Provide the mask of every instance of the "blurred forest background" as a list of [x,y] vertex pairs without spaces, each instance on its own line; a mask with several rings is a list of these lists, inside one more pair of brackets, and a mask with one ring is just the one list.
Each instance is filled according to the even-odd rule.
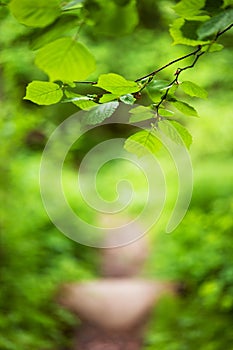
[[[50,221],[43,207],[40,195],[38,176],[41,155],[47,139],[57,125],[78,109],[72,104],[61,104],[45,107],[40,107],[23,99],[26,86],[30,81],[47,77],[35,65],[33,48],[37,47],[37,38],[33,30],[18,23],[5,6],[0,6],[0,103],[1,117],[0,121],[1,165],[0,181],[1,215],[1,267],[0,280],[1,286],[0,303],[2,311],[0,317],[0,350],[42,350],[67,349],[70,345],[75,320],[72,315],[58,306],[55,301],[57,290],[63,282],[88,280],[98,277],[98,250],[83,246],[72,241],[59,232]],[[158,278],[179,281],[185,284],[185,292],[182,297],[162,300],[154,312],[146,333],[144,349],[177,350],[215,350],[230,349],[233,343],[233,334],[231,324],[233,320],[233,234],[232,215],[233,204],[232,189],[233,184],[232,161],[233,147],[232,136],[233,132],[232,113],[233,106],[232,93],[233,80],[232,65],[232,32],[227,32],[220,41],[225,47],[223,51],[205,55],[192,70],[185,71],[181,79],[191,80],[208,90],[208,100],[192,99],[192,103],[198,110],[201,118],[186,118],[185,123],[192,134],[194,140],[190,150],[194,172],[194,191],[189,211],[180,226],[171,234],[165,234],[162,223],[148,234],[151,244],[150,255],[142,276],[154,279]],[[172,46],[172,40],[168,31],[169,25],[176,16],[172,8],[175,2],[167,0],[138,0],[138,25],[123,36],[94,32],[90,27],[81,29],[80,36],[97,58],[97,70],[91,78],[96,79],[100,73],[115,72],[133,80],[156,69],[173,59],[188,53],[190,49],[182,45]],[[68,189],[71,177],[75,176],[75,164],[88,149],[100,139],[114,136],[116,132],[113,128],[104,129],[104,136],[100,134],[83,140],[81,149],[73,149],[68,159],[64,176]],[[102,177],[99,185],[105,193],[111,192],[110,168]],[[174,72],[174,66],[160,75],[161,79],[170,78]],[[141,188],[140,179],[135,176],[136,187]],[[115,167],[113,171],[120,174],[121,169]]]

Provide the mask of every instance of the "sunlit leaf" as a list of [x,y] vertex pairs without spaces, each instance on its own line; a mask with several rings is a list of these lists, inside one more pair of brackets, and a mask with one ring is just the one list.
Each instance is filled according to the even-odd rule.
[[142,156],[147,155],[150,153],[155,154],[159,151],[162,146],[162,144],[158,137],[156,136],[154,131],[153,130],[143,130],[136,133],[129,137],[125,142],[124,148],[129,152],[135,154],[139,157],[144,157]]
[[88,112],[87,113],[83,120],[84,123],[89,125],[93,125],[98,124],[105,120],[107,118],[111,117],[111,116],[115,111],[119,105],[119,102],[115,101],[113,102],[106,103],[96,106],[98,107],[95,107]]
[[173,8],[177,14],[185,18],[187,18],[198,15],[200,14],[201,10],[204,6],[205,4],[205,0],[182,0],[177,4],[173,7]]
[[78,80],[86,79],[95,69],[95,59],[85,46],[69,37],[64,37],[46,45],[38,51],[35,62],[38,67],[48,74],[51,81],[60,80],[64,82]]
[[113,73],[108,73],[110,74],[103,74],[99,77],[97,86],[103,89],[119,96],[121,95],[128,94],[136,92],[140,90],[140,88],[136,82],[127,80],[123,77],[117,74]]
[[42,28],[38,30],[34,33],[32,34],[30,42],[30,47],[34,50],[36,50],[49,43],[61,37],[66,33],[72,34],[72,33],[78,29],[76,29],[77,23],[77,16],[71,15],[66,15],[68,14],[64,15],[63,15],[57,19],[54,23],[49,26],[45,28]]
[[191,106],[187,103],[182,101],[175,100],[173,101],[169,101],[173,106],[174,104],[175,108],[184,114],[188,116],[193,116],[198,117],[198,114],[196,110]]
[[131,109],[130,112],[131,116],[129,121],[132,123],[134,123],[150,119],[154,117],[155,116],[155,112],[148,107],[142,106],[138,106],[138,107]]
[[68,10],[72,9],[81,8],[82,6],[82,4],[83,0],[73,0],[71,1],[67,4],[62,7],[62,10]]
[[59,85],[51,82],[36,81],[32,81],[27,87],[26,91],[26,95],[23,99],[29,100],[39,105],[49,105],[57,103],[60,101],[63,95],[63,92]]
[[99,102],[102,103],[106,103],[114,100],[118,98],[119,96],[115,94],[109,94],[108,93],[104,94],[100,99]]
[[192,137],[188,130],[182,125],[178,122],[169,120],[170,121],[164,120],[159,123],[159,129],[167,136],[173,141],[177,144],[181,144],[181,145],[185,144],[185,145],[188,149],[192,143]]
[[160,116],[169,117],[174,115],[174,112],[167,109],[161,108],[159,108],[159,114]]
[[182,31],[182,29],[185,24],[185,19],[183,18],[177,18],[173,23],[170,29],[170,33],[174,41],[173,45],[174,44],[182,44],[190,46],[196,46],[210,43],[210,41],[205,41],[192,39],[185,36],[184,35]]
[[191,96],[193,96],[201,98],[206,98],[208,94],[206,90],[194,83],[190,81],[183,81],[180,85],[180,86],[185,93]]
[[58,0],[12,0],[9,5],[9,7],[12,13],[20,23],[24,24],[31,27],[45,27],[54,21],[61,13],[61,11]]
[[128,94],[124,95],[120,97],[120,101],[126,104],[133,105],[136,100],[132,94]]
[[220,51],[225,47],[221,44],[215,43],[211,43],[211,45],[206,45],[202,47],[201,51],[206,52],[206,51],[211,52],[215,52]]
[[90,97],[74,93],[66,89],[65,94],[67,98],[68,99],[61,101],[64,103],[71,102],[78,107],[82,109],[87,110],[93,107],[98,106],[98,104],[93,101]]

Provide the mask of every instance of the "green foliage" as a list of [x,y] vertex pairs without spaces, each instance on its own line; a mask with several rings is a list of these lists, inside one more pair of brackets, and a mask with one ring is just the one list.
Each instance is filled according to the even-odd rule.
[[64,103],[71,102],[78,107],[85,110],[97,106],[97,102],[96,104],[91,97],[86,96],[74,93],[66,89],[65,92],[65,94],[68,99],[64,99],[62,102]]
[[196,111],[194,107],[191,106],[187,103],[179,100],[173,99],[170,101],[169,101],[171,104],[175,106],[175,108],[184,114],[188,116],[191,116],[198,117],[197,111]]
[[119,105],[119,102],[118,102],[114,101],[116,102],[111,102],[105,103],[96,107],[92,108],[92,110],[88,112],[86,118],[84,115],[83,119],[83,122],[84,124],[93,125],[100,123],[106,119],[107,118],[111,117]]
[[136,1],[134,0],[127,1],[123,6],[115,1],[111,0],[107,1],[97,0],[88,0],[85,5],[86,10],[87,8],[90,24],[94,26],[95,30],[95,34],[99,35],[116,36],[128,34],[132,32],[135,28],[138,23],[138,15],[136,5]]
[[83,1],[81,0],[73,0],[69,2],[62,7],[63,10],[68,10],[80,8],[83,5],[79,4]]
[[[164,65],[192,51],[193,47],[173,46],[171,50],[166,26],[174,20],[169,1],[157,1],[109,0],[63,1],[51,11],[54,1],[12,1],[8,6],[0,6],[0,42],[1,86],[0,97],[1,117],[0,126],[1,184],[0,194],[2,205],[0,211],[2,235],[0,281],[1,285],[0,348],[4,350],[49,350],[70,348],[75,320],[57,305],[56,296],[61,284],[71,281],[83,281],[94,278],[99,274],[96,251],[77,244],[66,238],[53,227],[42,206],[38,184],[39,163],[46,140],[57,125],[77,110],[92,108],[90,124],[97,125],[117,109],[119,101],[134,104],[125,108],[129,111],[131,123],[143,121],[149,129],[151,121],[175,142],[190,145],[191,137],[185,126],[191,131],[195,139],[191,152],[195,168],[195,185],[191,208],[182,224],[173,235],[164,235],[159,225],[150,235],[152,253],[145,273],[152,278],[161,277],[183,282],[187,289],[187,296],[180,301],[166,302],[158,307],[146,337],[148,349],[206,349],[210,350],[228,349],[233,340],[230,325],[232,310],[232,203],[230,196],[232,190],[231,161],[232,152],[231,91],[232,84],[230,72],[231,68],[231,31],[216,39],[218,30],[224,30],[225,14],[232,10],[232,0],[208,1],[200,8],[200,2],[182,2],[183,11],[176,41],[185,44],[203,42],[199,51],[160,70]],[[68,170],[64,169],[65,186],[69,189],[72,205],[77,211],[77,199],[74,195],[72,179],[77,177],[75,168],[87,151],[100,140],[122,136],[118,127],[106,125],[96,134],[90,133],[74,146],[67,157]],[[155,128],[134,135],[125,143],[129,150],[140,155],[151,153],[160,157],[163,151]],[[103,182],[99,191],[111,199],[117,176],[125,168],[123,163],[108,167],[110,175],[100,176]],[[187,102],[197,107],[203,117],[202,122],[181,115],[173,108],[172,99],[184,99],[184,93]],[[113,71],[122,78],[113,88],[116,93],[96,87],[99,76]],[[127,172],[127,180],[136,179],[137,207],[143,207],[142,198],[145,194],[142,184],[142,179],[138,180],[134,168]],[[198,33],[214,19],[212,30],[199,41]],[[79,201],[78,211],[86,219],[94,219]],[[89,75],[94,84],[73,83],[74,80],[86,79]],[[204,86],[209,92],[210,100],[198,101],[192,97],[206,97]],[[206,52],[193,69],[188,69],[202,52]],[[23,96],[33,102],[51,106],[39,107],[23,100]],[[168,192],[174,190],[174,178],[168,180]],[[180,66],[187,69],[180,75],[175,72]],[[212,55],[207,54],[222,49],[224,44],[226,50]],[[35,55],[39,69],[33,64]],[[95,55],[96,71],[93,57],[89,50]],[[196,113],[188,107],[188,114]],[[160,72],[149,75],[154,69]],[[52,53],[46,50],[52,46]],[[3,0],[0,5],[10,2]],[[49,74],[48,82],[44,73]]]
[[37,53],[35,62],[38,67],[48,74],[51,81],[60,80],[64,82],[71,82],[75,80],[86,79],[95,69],[95,60],[91,53],[88,51],[84,45],[70,38],[66,37],[67,38],[61,38],[42,47]]
[[[185,56],[171,62],[146,77],[139,78],[135,81],[129,80],[119,74],[114,73],[100,74],[97,81],[91,84],[96,88],[100,88],[100,92],[92,93],[69,90],[65,85],[69,84],[73,89],[81,81],[92,75],[96,69],[95,57],[89,51],[78,39],[79,33],[84,25],[92,29],[92,36],[119,36],[133,32],[138,24],[140,7],[135,0],[105,1],[100,0],[70,1],[60,4],[55,0],[46,3],[37,1],[32,4],[26,0],[21,1],[13,0],[10,4],[9,8],[19,22],[28,26],[43,27],[33,32],[30,39],[32,49],[38,49],[35,60],[37,67],[47,74],[51,82],[60,81],[64,88],[67,99],[62,99],[62,92],[60,88],[49,90],[53,86],[42,82],[40,86],[36,86],[34,82],[28,86],[25,98],[41,105],[55,104],[61,100],[65,103],[70,102],[82,109],[94,108],[91,117],[91,124],[100,122],[107,118],[109,106],[117,105],[111,101],[120,101],[129,105],[137,104],[136,92],[142,92],[147,95],[147,104],[149,108],[145,114],[136,112],[130,121],[140,121],[150,119],[149,113],[153,114],[152,109],[156,110],[157,114],[164,118],[171,117],[173,112],[167,109],[167,101],[179,111],[188,116],[198,116],[197,111],[185,101],[181,101],[175,97],[179,84],[178,79],[182,71],[194,67],[201,54],[221,50],[222,46],[215,42],[220,34],[232,21],[232,9],[221,10],[231,4],[227,2],[214,4],[219,8],[220,12],[206,0],[182,0],[173,7],[179,18],[175,19],[171,25],[170,32],[174,40],[174,44],[181,44],[200,47],[188,56],[193,56],[193,64],[188,65],[175,74],[177,78],[172,81],[154,78],[156,73],[179,61],[187,58]],[[180,84],[182,91],[192,97],[206,98],[207,92],[192,81],[185,81]],[[84,36],[91,35],[87,29]],[[97,104],[107,104],[102,107]],[[102,118],[99,116],[103,112]],[[45,89],[43,94],[43,85]]]
[[127,80],[123,77],[117,74],[111,73],[107,74],[103,74],[99,77],[97,86],[103,89],[119,96],[132,93],[139,91],[140,88],[137,83]]
[[[233,300],[232,293],[232,283],[233,269],[231,231],[232,233],[232,223],[231,216],[232,200],[228,194],[209,203],[210,207],[207,213],[205,206],[201,208],[200,201],[197,208],[192,206],[186,218],[174,234],[167,236],[163,234],[157,237],[156,252],[151,260],[159,261],[159,264],[153,263],[153,273],[160,276],[165,274],[171,278],[183,283],[184,294],[177,300],[165,300],[156,308],[149,327],[145,343],[144,349],[148,350],[158,348],[164,350],[168,348],[177,349],[206,349],[218,350],[228,346],[233,341],[232,332],[228,330],[232,315]],[[209,174],[200,179],[208,188]],[[218,186],[221,186],[219,181]]]
[[147,120],[152,118],[155,116],[155,112],[151,109],[147,107],[143,106],[138,106],[138,107],[131,109],[130,112],[131,115],[130,120],[131,123]]
[[225,28],[233,22],[233,9],[229,9],[229,10],[224,11],[215,16],[214,16],[210,19],[202,24],[198,29],[197,32],[198,36],[201,40],[207,37],[209,37],[217,33]]
[[43,0],[34,0],[33,2],[29,0],[12,0],[9,6],[11,11],[18,21],[21,23],[31,27],[45,27],[54,21],[60,14],[61,10],[59,6],[59,0],[49,0],[51,1]]
[[181,124],[176,122],[176,121],[171,120],[169,121],[161,121],[159,125],[160,130],[173,141],[178,144],[183,145],[184,143],[186,147],[189,149],[192,143],[192,137],[188,130],[182,125]]
[[[191,22],[185,20],[184,18],[177,18],[173,23],[170,29],[170,33],[174,41],[174,44],[182,44],[190,46],[205,45],[211,42],[209,41],[198,40],[197,36],[193,40],[193,33],[195,33],[194,29],[193,31],[193,26],[190,26],[186,35],[183,31],[186,24]],[[200,25],[200,22],[194,22],[196,25],[196,30],[198,29],[198,25]],[[210,17],[204,17],[204,19],[207,19]],[[203,19],[199,17],[198,19]],[[191,23],[193,24],[193,20]]]
[[125,94],[127,95],[123,95],[120,97],[120,101],[124,103],[129,105],[133,105],[136,100],[132,94]]
[[193,96],[201,98],[206,98],[208,93],[207,92],[206,90],[194,83],[189,81],[183,81],[180,85],[183,91],[187,94],[191,96]]
[[232,5],[233,5],[233,0],[223,0],[224,6],[225,7]]
[[169,81],[163,80],[154,80],[148,84],[147,89],[149,97],[153,100],[151,101],[157,102],[160,100],[162,93],[164,93],[165,90],[169,88]]
[[202,13],[201,9],[203,8],[205,4],[205,0],[181,0],[178,4],[173,7],[176,13],[182,17],[187,18],[188,18],[202,14]]
[[50,105],[56,103],[60,101],[63,95],[63,92],[60,86],[57,84],[49,82],[35,81],[34,81],[29,84],[27,88],[26,95],[24,99],[30,100],[35,103],[39,105]]
[[149,153],[156,154],[157,154],[158,150],[162,147],[162,144],[160,140],[156,134],[154,129],[153,128],[149,130],[142,130],[129,137],[126,141],[124,147],[128,152],[136,154],[139,158],[148,155]]

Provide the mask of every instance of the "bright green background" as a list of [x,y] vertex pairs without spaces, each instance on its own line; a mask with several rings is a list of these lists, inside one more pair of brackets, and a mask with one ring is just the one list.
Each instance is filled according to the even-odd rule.
[[[0,280],[1,284],[0,349],[21,350],[62,349],[69,345],[75,321],[71,315],[56,305],[55,296],[61,283],[71,281],[84,281],[98,276],[98,253],[95,249],[82,246],[63,236],[50,222],[44,210],[39,193],[38,173],[41,154],[46,140],[54,128],[67,117],[77,110],[75,106],[61,104],[47,107],[39,107],[23,99],[26,85],[33,80],[44,80],[45,76],[34,64],[34,54],[29,47],[34,32],[20,24],[9,14],[7,8],[1,6],[0,11],[0,49],[0,102],[1,118],[0,122],[1,188],[1,269]],[[189,99],[199,112],[201,119],[189,117],[184,122],[192,134],[194,139],[191,150],[194,172],[194,189],[192,202],[189,211],[180,226],[170,235],[165,234],[163,221],[150,233],[151,251],[143,275],[152,278],[171,279],[185,284],[186,292],[183,297],[162,301],[153,316],[145,338],[145,349],[176,350],[195,349],[216,350],[229,349],[233,341],[231,326],[233,307],[233,270],[232,211],[233,207],[232,190],[233,177],[232,170],[232,82],[232,36],[228,33],[220,40],[225,46],[225,50],[204,56],[194,69],[186,71],[182,76],[182,80],[190,80],[206,89],[209,93],[208,100]],[[133,80],[188,52],[188,48],[181,46],[171,46],[172,41],[168,32],[168,25],[175,17],[170,1],[140,0],[139,4],[140,22],[133,32],[135,13],[126,29],[128,33],[109,38],[106,34],[107,20],[94,32],[91,28],[81,31],[80,37],[97,59],[97,70],[90,78],[97,79],[99,74],[114,72]],[[82,144],[73,149],[67,161],[64,179],[71,202],[75,205],[70,184],[75,176],[75,166],[88,149],[100,140],[119,135],[121,131],[106,127],[101,133],[82,140]],[[112,197],[111,185],[122,172],[122,168],[114,164],[104,172],[99,182],[100,190],[108,198]],[[136,188],[144,194],[142,177],[133,175]],[[160,74],[161,79],[171,79],[174,67]],[[132,214],[140,209],[142,196],[138,195]],[[169,190],[172,194],[173,183],[169,180]],[[89,216],[83,206],[82,215]],[[114,24],[113,20],[112,30],[115,34]]]

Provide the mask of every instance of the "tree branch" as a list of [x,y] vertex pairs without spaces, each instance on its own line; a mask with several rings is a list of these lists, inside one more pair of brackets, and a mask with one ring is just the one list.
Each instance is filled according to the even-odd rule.
[[[141,77],[136,79],[135,82],[139,82],[143,80],[148,78],[148,80],[145,85],[144,85],[140,91],[144,89],[154,77],[155,75],[170,66],[176,63],[192,56],[196,56],[192,64],[187,66],[183,68],[177,69],[176,73],[176,77],[170,85],[173,84],[178,81],[178,77],[182,71],[194,67],[194,66],[200,57],[201,56],[207,52],[200,52],[203,47],[207,45],[211,46],[214,42],[216,42],[218,38],[233,27],[233,23],[227,27],[223,30],[218,32],[213,40],[210,44],[206,44],[200,45],[193,51],[183,56],[171,61],[163,66]],[[94,85],[98,83],[95,81],[74,81],[74,83],[81,84],[89,84]],[[167,90],[166,95],[167,97],[168,92]]]
[[147,78],[154,77],[154,75],[172,65],[180,61],[197,54],[201,49],[203,47],[199,46],[198,47],[195,51],[194,51],[188,54],[174,60],[165,65],[158,69],[142,77],[135,80],[135,82],[138,82]]

